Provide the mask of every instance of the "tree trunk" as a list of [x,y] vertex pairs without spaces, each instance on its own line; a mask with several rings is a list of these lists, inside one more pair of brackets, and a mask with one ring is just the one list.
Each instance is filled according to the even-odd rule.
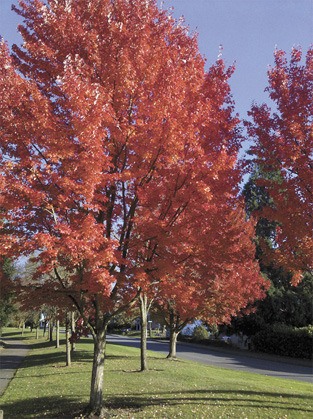
[[141,352],[141,366],[140,371],[144,371],[148,369],[147,364],[147,327],[148,305],[148,298],[146,294],[145,293],[141,293],[139,297],[140,304],[141,322],[141,348],[140,346]]
[[105,354],[106,338],[106,333],[107,325],[104,328],[98,331],[97,335],[93,336],[94,340],[94,354],[93,359],[92,374],[90,396],[89,406],[90,412],[96,415],[100,415],[101,413],[103,401],[103,391],[104,369]]
[[179,316],[175,313],[173,309],[169,309],[169,326],[170,332],[169,353],[167,357],[167,358],[171,359],[176,358],[176,356],[177,338],[182,328],[183,327],[179,327]]
[[174,331],[174,328],[171,328],[170,331],[170,336],[169,349],[169,353],[167,357],[168,358],[176,358],[177,336],[178,338],[179,332]]
[[52,342],[53,342],[53,330],[54,326],[52,322],[52,319],[49,323],[49,341]]
[[59,348],[60,346],[60,323],[58,319],[56,322],[56,348]]
[[45,319],[44,324],[43,333],[43,337],[45,337],[47,327],[47,323]]
[[70,325],[69,316],[67,312],[66,317],[66,355],[66,366],[71,366],[71,348],[69,338],[70,340]]
[[[76,328],[75,317],[75,313],[73,310],[71,313],[71,332],[72,334],[75,333]],[[76,345],[74,340],[72,340],[71,345],[71,352],[75,352],[76,350]]]
[[39,326],[36,326],[36,340],[40,339],[39,338]]

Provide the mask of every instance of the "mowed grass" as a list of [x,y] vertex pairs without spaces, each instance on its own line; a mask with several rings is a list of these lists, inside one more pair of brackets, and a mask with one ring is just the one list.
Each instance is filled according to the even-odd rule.
[[[158,354],[149,352],[149,371],[143,373],[138,371],[139,365],[139,350],[110,344],[107,347],[107,357],[105,371],[104,398],[109,418],[263,418],[313,418],[313,388],[311,384],[216,368],[185,361],[171,361]],[[28,342],[32,345],[32,349],[1,398],[0,403],[5,419],[30,418],[79,418],[88,402],[91,374],[92,350],[93,346],[91,339],[84,339],[78,344],[71,367],[65,367],[65,343],[58,349],[42,338],[37,342],[28,331],[28,336],[24,343]]]

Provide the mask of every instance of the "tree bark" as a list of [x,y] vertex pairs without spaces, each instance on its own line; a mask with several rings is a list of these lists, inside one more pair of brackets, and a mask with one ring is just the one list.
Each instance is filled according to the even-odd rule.
[[107,325],[103,329],[99,330],[97,334],[93,336],[94,340],[94,354],[93,359],[92,374],[89,406],[90,412],[96,415],[100,415],[103,408],[102,406],[103,402],[103,391],[104,369],[105,354],[106,338],[106,333]]
[[67,312],[66,317],[66,355],[66,366],[71,366],[71,348],[69,338],[70,340],[70,326],[69,315]]
[[43,337],[45,337],[47,326],[47,322],[45,319],[44,324],[43,333]]
[[54,325],[52,321],[52,319],[49,323],[49,341],[52,342],[53,342],[53,333]]
[[[71,330],[72,334],[75,333],[76,328],[75,317],[75,313],[73,310],[71,313]],[[75,352],[76,350],[76,345],[74,340],[72,340],[71,345],[71,352]]]
[[56,322],[56,348],[59,348],[60,346],[60,323],[58,319]]
[[169,349],[169,353],[167,357],[171,359],[176,358],[177,339],[179,332],[176,332],[173,327],[170,330],[170,338]]
[[170,333],[169,352],[167,358],[176,358],[176,354],[177,338],[179,332],[176,331],[175,324],[175,314],[173,310],[171,308],[169,311],[169,328]]
[[141,352],[140,350],[141,356],[141,365],[140,370],[145,372],[148,368],[147,363],[147,327],[148,305],[148,298],[146,294],[145,293],[141,293],[139,297],[140,304],[141,322],[141,348],[140,346]]
[[180,321],[180,316],[172,309],[174,308],[169,308],[169,328],[170,332],[169,353],[167,357],[167,358],[172,359],[176,358],[177,339],[179,334],[184,326],[188,323],[187,319],[183,322]]

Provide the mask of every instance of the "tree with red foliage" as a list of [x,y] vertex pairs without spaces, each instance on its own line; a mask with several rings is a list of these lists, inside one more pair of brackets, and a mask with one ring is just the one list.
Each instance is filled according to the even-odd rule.
[[[129,307],[139,295],[147,294],[155,282],[171,288],[168,278],[180,278],[184,269],[198,271],[199,289],[205,289],[206,279],[210,278],[217,296],[219,288],[218,271],[232,269],[232,258],[242,247],[223,225],[224,211],[238,213],[241,204],[236,201],[237,185],[240,173],[235,168],[239,142],[236,134],[237,120],[231,117],[232,105],[224,106],[229,92],[228,77],[221,60],[205,75],[204,62],[198,51],[196,38],[192,36],[165,11],[158,10],[155,0],[47,0],[21,0],[19,8],[14,9],[25,19],[20,31],[24,39],[23,47],[14,46],[12,57],[3,42],[0,46],[0,93],[3,99],[0,105],[1,179],[6,185],[0,198],[6,214],[2,221],[4,231],[1,239],[2,253],[11,256],[36,254],[38,265],[34,281],[53,272],[42,286],[51,290],[51,300],[60,294],[67,297],[76,308],[91,331],[94,341],[94,354],[89,405],[91,412],[98,413],[102,410],[103,375],[107,324],[112,317]],[[256,266],[251,264],[247,279],[254,296],[259,295],[264,284]],[[218,242],[219,250],[225,248],[225,258],[221,251],[216,256],[210,251],[210,263],[204,262],[208,252],[207,242]],[[251,262],[253,246],[249,234],[250,251],[241,255],[243,267]],[[239,215],[242,231],[249,224]],[[237,284],[233,281],[226,291],[231,291]]]
[[[268,281],[260,279],[258,271],[258,263],[254,258],[254,248],[251,244],[254,228],[253,224],[244,222],[245,215],[243,209],[239,207],[231,208],[223,208],[223,220],[217,208],[217,212],[213,213],[213,207],[210,214],[211,220],[207,225],[210,231],[206,233],[208,238],[212,238],[209,242],[201,241],[195,244],[191,257],[180,272],[180,277],[176,279],[168,278],[167,282],[159,284],[159,292],[156,301],[157,308],[161,311],[169,328],[170,338],[169,358],[175,358],[177,337],[186,324],[196,319],[200,319],[211,324],[229,323],[232,317],[236,315],[257,299],[265,298],[265,292],[269,285]],[[212,237],[214,233],[217,237]]]
[[[273,246],[274,259],[278,265],[282,266],[294,273],[293,282],[297,283],[303,271],[312,272],[313,266],[313,182],[313,164],[312,160],[313,152],[312,124],[313,120],[313,50],[311,46],[306,55],[306,61],[302,62],[302,51],[298,48],[293,48],[289,63],[284,52],[280,50],[275,51],[275,64],[268,72],[269,85],[267,89],[270,97],[275,103],[274,113],[267,105],[253,106],[250,113],[253,122],[248,123],[248,133],[255,142],[250,152],[254,155],[253,163],[259,168],[260,176],[258,183],[268,195],[270,204],[259,212],[260,216],[277,223],[275,242]],[[270,253],[265,251],[265,257],[271,257]]]

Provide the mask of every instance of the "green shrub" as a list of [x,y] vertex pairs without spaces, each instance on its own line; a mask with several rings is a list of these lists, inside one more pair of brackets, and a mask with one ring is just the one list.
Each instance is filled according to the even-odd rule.
[[263,352],[286,356],[297,358],[301,358],[312,359],[313,339],[313,326],[311,326],[296,328],[282,324],[274,324],[258,332],[252,339],[255,350]]
[[209,338],[209,333],[207,329],[202,325],[195,327],[194,331],[193,332],[193,340],[198,342],[201,341],[205,340]]

